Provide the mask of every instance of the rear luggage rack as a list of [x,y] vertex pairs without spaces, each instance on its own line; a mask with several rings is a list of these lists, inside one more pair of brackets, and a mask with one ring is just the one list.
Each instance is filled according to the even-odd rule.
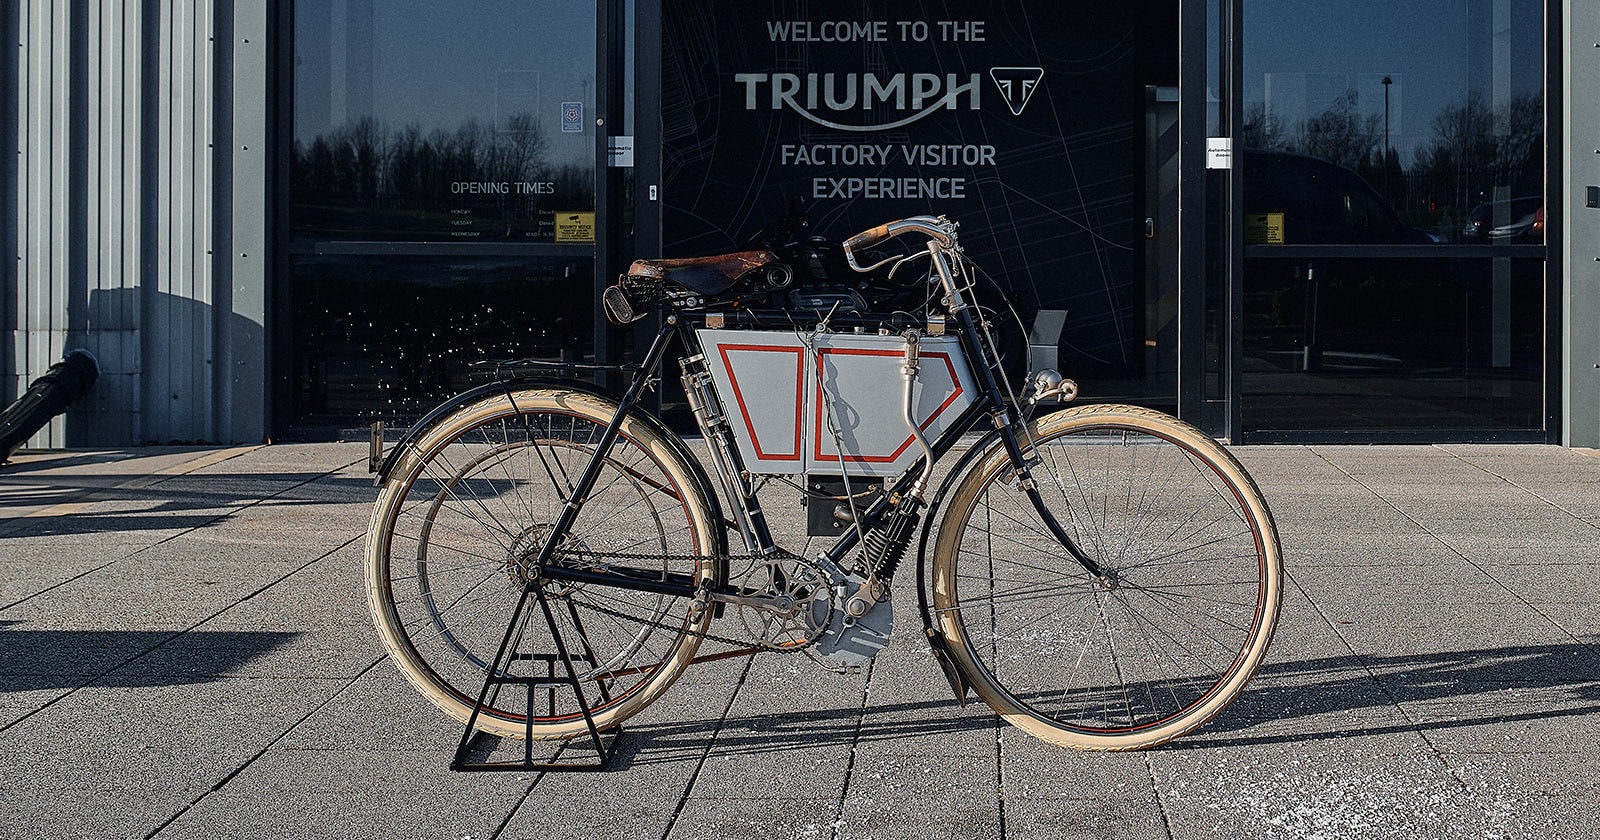
[[492,359],[478,360],[468,363],[468,367],[477,370],[489,369],[500,370],[537,369],[546,370],[632,373],[639,369],[638,364],[610,364],[574,362],[525,358],[514,359]]

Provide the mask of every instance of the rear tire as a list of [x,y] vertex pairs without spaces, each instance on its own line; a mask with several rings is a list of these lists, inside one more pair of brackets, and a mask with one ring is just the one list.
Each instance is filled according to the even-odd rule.
[[[488,397],[450,413],[408,446],[387,477],[374,508],[366,548],[366,578],[370,606],[380,637],[401,672],[429,700],[460,721],[468,720],[525,585],[528,570],[618,406],[598,396],[566,390],[532,389]],[[650,423],[629,415],[562,547],[633,557],[603,561],[637,571],[688,573],[703,581],[712,577],[716,526],[693,469]],[[661,696],[693,658],[711,615],[689,618],[690,599],[583,584],[546,583],[543,588],[600,729],[615,726]],[[532,738],[568,738],[588,732],[572,691],[559,686],[548,697],[541,688],[533,699]],[[500,736],[527,736],[530,700],[521,686],[490,691],[475,727]],[[544,615],[531,596],[519,622],[518,650],[542,656],[556,653]],[[503,669],[522,676],[565,675],[560,661],[534,660]]]

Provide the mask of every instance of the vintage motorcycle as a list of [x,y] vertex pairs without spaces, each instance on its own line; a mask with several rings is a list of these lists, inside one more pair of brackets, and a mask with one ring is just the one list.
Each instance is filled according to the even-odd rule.
[[[839,249],[848,268],[915,295],[886,314],[844,289],[796,291],[795,247],[785,259],[766,249],[695,259],[638,261],[603,297],[610,319],[622,325],[659,313],[658,334],[637,365],[614,366],[629,382],[622,394],[608,394],[564,371],[536,370],[486,385],[438,407],[376,463],[380,488],[366,545],[366,582],[377,629],[397,665],[424,696],[468,725],[454,767],[543,767],[535,761],[472,762],[465,751],[474,730],[532,740],[592,736],[604,761],[603,732],[654,702],[694,663],[762,652],[810,655],[830,669],[858,668],[888,644],[895,612],[889,585],[914,543],[921,631],[959,700],[973,692],[1007,720],[1039,738],[1076,748],[1119,750],[1157,745],[1202,725],[1235,698],[1261,663],[1277,621],[1283,575],[1277,534],[1267,504],[1241,465],[1219,443],[1175,417],[1131,406],[1091,405],[1061,410],[1077,387],[1053,370],[1034,370],[1013,387],[994,341],[996,311],[979,303],[978,271],[961,249],[955,221],[919,215],[851,236]],[[640,406],[641,396],[665,374],[670,353],[703,440],[691,445]],[[775,492],[803,498],[806,536],[780,543],[761,503]],[[936,485],[933,468],[947,457],[955,462]]]

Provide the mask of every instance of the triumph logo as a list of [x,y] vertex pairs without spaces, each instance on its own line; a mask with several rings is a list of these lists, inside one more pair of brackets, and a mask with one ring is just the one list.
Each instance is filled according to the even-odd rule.
[[990,76],[1000,90],[1009,108],[1014,116],[1020,116],[1038,86],[1044,71],[1038,67],[996,67],[990,69]]
[[[981,110],[981,74],[900,73],[884,76],[876,74],[795,73],[736,73],[733,80],[743,87],[745,110],[789,110],[818,125],[835,130],[853,132],[882,132],[912,124],[939,110]],[[1020,115],[1044,72],[1039,68],[1000,67],[989,70],[1014,115]],[[862,125],[847,117],[851,113],[882,115],[887,111],[898,115],[886,121]]]

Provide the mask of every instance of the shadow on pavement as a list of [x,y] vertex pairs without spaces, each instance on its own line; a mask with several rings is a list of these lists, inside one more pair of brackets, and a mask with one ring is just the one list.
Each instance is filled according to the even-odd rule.
[[[1203,727],[1163,748],[1191,749],[1318,741],[1361,735],[1378,735],[1600,714],[1600,658],[1590,646],[1574,643],[1504,647],[1472,651],[1402,656],[1344,656],[1266,665],[1233,705]],[[993,729],[997,720],[974,695],[969,698],[967,713],[961,715],[943,683],[928,682],[928,700],[866,707],[864,720],[860,708],[805,709],[714,719],[650,725],[626,732],[614,766],[673,762],[699,750],[715,732],[718,750],[755,754],[856,743],[858,721],[860,741],[889,741]],[[1433,713],[1449,715],[1446,719],[1352,727],[1331,725],[1323,731],[1313,724],[1302,731],[1256,736],[1234,735],[1269,721],[1282,721],[1414,703],[1438,703]],[[1502,710],[1495,692],[1509,687],[1531,692]],[[1330,674],[1350,674],[1335,680],[1318,679]]]
[[[1433,719],[1250,737],[1208,738],[1195,742],[1175,741],[1175,748],[1196,748],[1336,739],[1356,735],[1380,735],[1600,714],[1600,657],[1594,646],[1580,643],[1515,646],[1468,651],[1407,655],[1352,655],[1264,665],[1243,695],[1197,733],[1212,736],[1246,730],[1268,720],[1285,720],[1407,704],[1430,703],[1432,714],[1448,714],[1450,719]],[[1523,693],[1514,706],[1496,693],[1511,688]],[[1317,678],[1331,673],[1350,676],[1332,680]]]
[[[221,522],[243,504],[258,503],[256,507],[300,506],[340,502],[370,502],[375,492],[369,479],[308,473],[262,473],[209,476],[183,476],[146,487],[116,487],[116,482],[125,482],[129,476],[72,476],[73,487],[93,494],[88,498],[97,505],[121,508],[117,510],[104,509],[14,521],[18,528],[2,536],[47,536],[94,533],[198,528]],[[0,520],[27,506],[87,500],[78,495],[62,495],[61,486],[43,482],[0,480]]]
[[0,628],[0,693],[9,692],[77,688],[88,683],[117,687],[151,687],[203,683],[225,678],[248,663],[267,654],[300,635],[295,632],[218,631],[165,632],[149,631],[16,630]]
[[159,450],[137,451],[127,450],[113,454],[104,452],[88,452],[75,454],[67,452],[51,452],[48,456],[32,459],[7,461],[0,465],[0,476],[9,477],[31,473],[52,471],[74,466],[111,463],[151,454],[158,454]]

